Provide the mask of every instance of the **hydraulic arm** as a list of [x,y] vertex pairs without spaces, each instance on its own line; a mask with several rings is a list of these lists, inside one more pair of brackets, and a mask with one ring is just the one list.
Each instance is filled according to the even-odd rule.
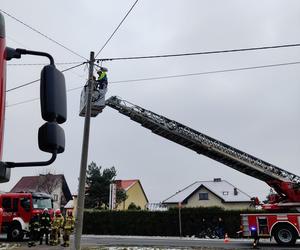
[[191,128],[145,109],[114,96],[106,100],[106,105],[119,111],[120,113],[129,117],[134,121],[149,129],[154,133],[165,138],[190,149],[198,153],[224,164],[241,172],[263,181],[270,185],[276,191],[279,196],[274,202],[278,203],[298,203],[297,207],[300,203],[300,177],[287,171],[239,150],[224,143],[201,133]]

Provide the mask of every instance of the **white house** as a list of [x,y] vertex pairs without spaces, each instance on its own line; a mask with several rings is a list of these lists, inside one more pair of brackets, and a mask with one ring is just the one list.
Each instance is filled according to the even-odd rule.
[[236,187],[230,183],[220,178],[216,178],[212,181],[197,181],[181,190],[177,192],[168,198],[161,202],[168,207],[175,207],[180,204],[184,207],[209,207],[216,206],[221,207],[228,210],[231,209],[245,209],[250,207],[251,201],[251,197],[247,194]]

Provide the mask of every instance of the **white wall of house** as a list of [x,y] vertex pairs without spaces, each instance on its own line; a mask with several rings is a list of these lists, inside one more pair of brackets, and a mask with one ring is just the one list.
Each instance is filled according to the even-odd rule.
[[62,183],[60,182],[54,190],[51,195],[54,200],[53,201],[53,206],[54,210],[62,208],[61,207],[61,199],[63,194],[62,189]]
[[[236,209],[236,210],[249,208],[250,202],[249,203],[241,202],[237,202],[231,203],[233,202],[227,202],[225,203],[217,196],[204,187],[201,187],[198,191],[193,194],[188,200],[186,207],[200,207],[198,206],[205,207],[209,207],[216,206],[221,207],[225,209],[231,210],[232,209]],[[205,194],[209,195],[208,196],[208,200],[200,200],[199,197],[202,196],[202,198],[206,196]]]

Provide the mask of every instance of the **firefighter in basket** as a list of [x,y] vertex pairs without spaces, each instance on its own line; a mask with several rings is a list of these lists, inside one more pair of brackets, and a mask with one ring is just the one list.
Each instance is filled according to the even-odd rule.
[[107,91],[108,80],[107,79],[107,73],[105,72],[109,71],[105,68],[103,67],[99,67],[101,68],[97,71],[98,77],[96,81],[96,87],[94,91],[98,92],[99,94],[98,100],[96,100],[98,105],[103,106],[105,106],[105,95]]

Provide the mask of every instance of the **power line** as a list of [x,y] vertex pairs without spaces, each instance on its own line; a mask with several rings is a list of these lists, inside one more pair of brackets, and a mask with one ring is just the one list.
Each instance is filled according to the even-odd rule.
[[27,103],[39,100],[39,98],[33,98],[28,100],[27,100],[11,104],[5,106],[7,107],[5,108],[10,107],[11,107]]
[[[212,54],[229,53],[260,50],[275,49],[284,48],[295,47],[299,47],[300,43],[298,44],[290,44],[280,45],[270,46],[256,47],[244,48],[225,50],[208,51],[198,52],[184,53],[174,54],[154,55],[144,56],[126,57],[104,58],[96,59],[97,62],[105,61],[126,60],[150,59],[158,58],[177,57],[186,56],[207,55]],[[45,64],[41,63],[35,63],[30,64],[8,64],[8,66],[22,66],[22,65],[26,66],[45,65],[46,63]],[[62,64],[60,65],[67,64],[76,64],[81,62],[66,62],[64,63],[56,63],[57,65]],[[97,65],[96,65],[94,66],[101,67]]]
[[95,57],[97,57],[102,51],[106,46],[108,43],[112,38],[116,32],[125,20],[129,14],[135,6],[139,0],[136,0],[127,13],[116,28],[108,39],[102,47],[98,52]]
[[[300,60],[295,62],[288,62],[286,63],[272,64],[255,66],[238,68],[220,70],[210,71],[201,72],[195,73],[183,74],[164,76],[154,77],[126,80],[122,80],[109,82],[109,84],[123,83],[134,82],[144,81],[153,80],[157,80],[173,78],[187,77],[192,76],[203,75],[221,73],[232,72],[239,71],[256,69],[267,68],[284,66],[295,65],[300,64]],[[17,106],[18,105],[34,101],[40,99],[38,98],[34,98],[36,99],[31,99],[24,101],[11,104],[6,106],[7,107]],[[73,88],[67,90],[67,92],[70,92],[75,90],[82,89],[82,86]]]
[[123,80],[111,82],[112,83],[119,83],[136,82],[141,81],[156,80],[172,78],[186,77],[191,76],[204,75],[211,74],[222,73],[231,72],[248,70],[266,68],[275,67],[293,65],[300,64],[300,61],[296,61],[298,62],[292,62],[277,64],[262,65],[258,66],[246,67],[229,69],[219,70],[202,72],[185,74],[172,75],[166,76],[152,77],[148,78],[144,78],[128,80]]
[[275,49],[293,47],[299,47],[300,43],[296,43],[298,44],[288,44],[282,45],[266,46],[258,47],[242,48],[226,50],[206,51],[201,52],[183,53],[175,54],[155,55],[144,56],[126,57],[105,58],[96,59],[97,62],[104,61],[126,60],[150,59],[157,58],[177,57],[186,56],[207,55],[211,54],[232,53],[238,52],[253,51],[262,50]]
[[[41,66],[49,64],[47,63],[13,63],[13,64],[11,63],[6,65],[9,66]],[[55,65],[68,65],[77,64],[84,63],[82,62],[76,61],[78,62],[56,62]]]
[[49,40],[62,47],[67,50],[73,54],[78,56],[82,58],[83,59],[88,60],[88,59],[84,57],[72,50],[60,43],[50,37],[46,35],[34,28],[20,20],[12,15],[1,9],[0,10],[2,12],[11,18],[27,27],[28,28],[44,37]]
[[[10,92],[17,89],[30,85],[36,82],[40,81],[40,79],[36,79],[38,80],[34,80],[21,85],[15,87],[10,89],[6,90],[6,92]],[[86,63],[87,62],[82,62],[84,63],[81,63],[77,65],[71,67],[63,70],[60,72],[65,72],[69,70],[71,70],[80,66]]]

